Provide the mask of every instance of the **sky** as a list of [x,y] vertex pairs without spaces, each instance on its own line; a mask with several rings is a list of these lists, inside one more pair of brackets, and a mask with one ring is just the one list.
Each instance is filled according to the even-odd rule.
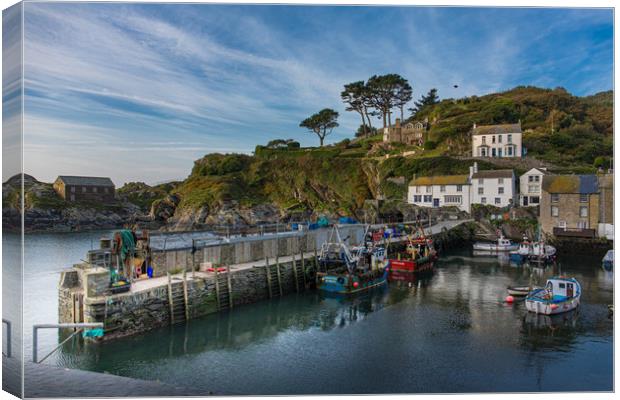
[[580,97],[613,88],[613,12],[609,9],[566,9],[308,6],[253,6],[182,4],[56,3],[24,3],[24,170],[42,181],[53,181],[57,175],[109,176],[119,186],[128,181],[142,181],[152,184],[187,177],[195,160],[211,152],[252,152],[255,146],[279,138],[292,138],[304,145],[318,145],[316,136],[299,127],[300,120],[326,107],[340,111],[339,126],[325,142],[332,143],[352,136],[360,123],[358,114],[346,111],[339,95],[343,85],[375,74],[398,73],[410,81],[416,99],[435,86],[441,99],[477,95],[509,89],[518,85],[561,86]]

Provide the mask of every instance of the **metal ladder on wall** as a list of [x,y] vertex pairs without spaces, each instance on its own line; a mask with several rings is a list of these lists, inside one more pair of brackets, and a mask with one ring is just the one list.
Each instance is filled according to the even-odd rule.
[[281,275],[279,260],[276,257],[276,266],[272,268],[269,264],[269,259],[265,257],[265,265],[266,271],[267,285],[269,293],[269,297],[271,298],[275,296],[281,296],[283,295]]
[[230,271],[230,267],[227,267],[227,272],[219,272],[217,268],[215,268],[215,282],[216,292],[217,306],[218,310],[231,309],[233,308],[233,302],[232,285]]

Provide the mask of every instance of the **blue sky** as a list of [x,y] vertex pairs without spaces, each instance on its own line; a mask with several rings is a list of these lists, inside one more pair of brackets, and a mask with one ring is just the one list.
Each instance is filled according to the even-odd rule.
[[208,152],[251,152],[255,146],[276,138],[293,138],[305,145],[318,144],[316,137],[297,126],[302,119],[326,106],[341,111],[340,126],[329,138],[328,143],[352,136],[359,123],[357,114],[345,112],[339,96],[343,84],[376,74],[400,73],[413,85],[415,99],[435,86],[441,98],[490,93],[519,85],[562,86],[577,95],[586,95],[613,88],[613,17],[612,10],[382,7],[160,5],[25,3],[25,171],[49,182],[58,174],[110,175],[117,185],[136,180],[152,183],[187,177],[195,160]]

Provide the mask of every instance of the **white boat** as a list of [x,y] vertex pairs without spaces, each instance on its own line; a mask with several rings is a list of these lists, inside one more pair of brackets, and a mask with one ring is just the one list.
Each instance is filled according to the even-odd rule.
[[602,260],[602,265],[605,270],[609,271],[613,270],[614,254],[614,250],[612,249],[613,250],[608,250],[608,251]]
[[473,248],[476,251],[503,252],[507,252],[517,250],[519,247],[519,245],[502,236],[495,242],[478,242],[474,243]]
[[548,245],[541,242],[531,242],[526,239],[519,246],[517,250],[510,252],[510,257],[512,261],[521,262],[528,260],[554,261],[557,251],[554,246]]
[[554,277],[547,280],[546,286],[541,289],[534,290],[527,295],[525,302],[527,310],[538,314],[550,315],[562,313],[576,309],[580,305],[581,287],[577,280],[573,278],[561,277]]

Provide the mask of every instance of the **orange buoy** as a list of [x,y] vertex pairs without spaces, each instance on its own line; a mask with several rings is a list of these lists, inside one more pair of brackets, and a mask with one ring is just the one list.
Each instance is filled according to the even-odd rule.
[[505,302],[509,303],[513,303],[514,301],[514,297],[510,295],[509,295],[505,298]]

